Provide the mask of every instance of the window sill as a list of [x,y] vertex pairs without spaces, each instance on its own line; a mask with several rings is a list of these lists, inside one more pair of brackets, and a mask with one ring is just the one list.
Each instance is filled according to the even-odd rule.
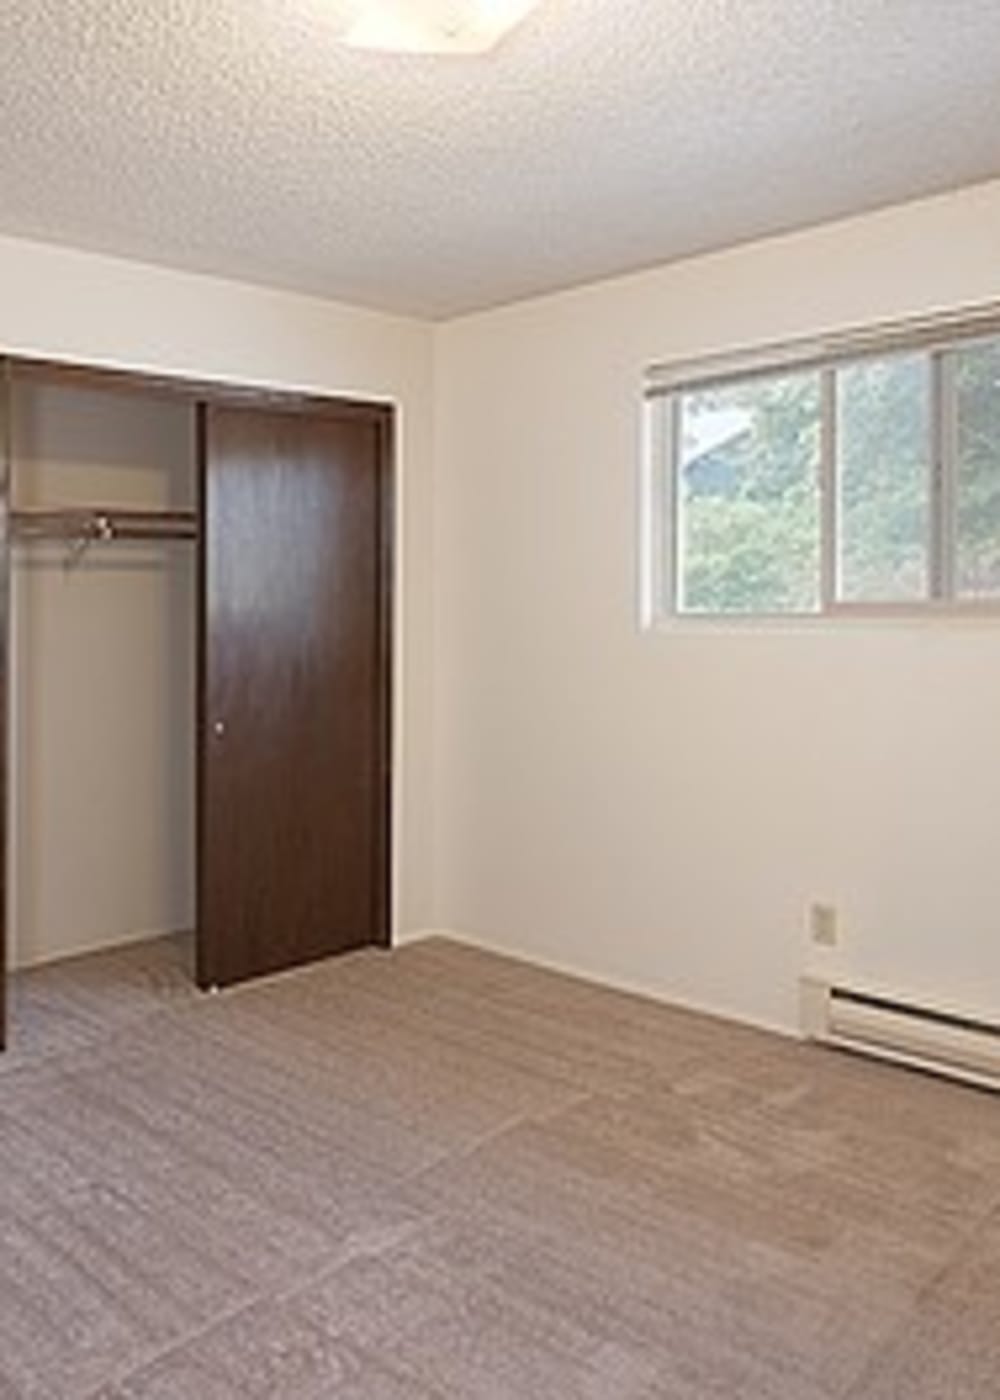
[[814,634],[827,631],[844,632],[902,630],[994,630],[1000,626],[1000,602],[991,604],[945,605],[934,607],[910,605],[842,605],[824,612],[801,614],[662,614],[641,622],[640,629],[644,634],[665,636],[770,633]]

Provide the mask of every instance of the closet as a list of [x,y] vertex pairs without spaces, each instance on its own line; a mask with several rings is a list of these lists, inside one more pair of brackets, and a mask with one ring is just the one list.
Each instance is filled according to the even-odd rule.
[[[392,413],[389,407],[9,358],[2,362],[0,493],[0,682],[5,720],[0,757],[3,833],[0,961],[5,983],[10,966],[162,932],[195,928],[196,981],[207,990],[365,945],[389,943],[391,748]],[[4,997],[0,1046],[8,1031]]]

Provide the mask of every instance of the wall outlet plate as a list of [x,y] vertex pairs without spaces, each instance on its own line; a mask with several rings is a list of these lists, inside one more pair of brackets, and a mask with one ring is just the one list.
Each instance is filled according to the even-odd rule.
[[835,906],[816,902],[811,905],[810,914],[810,925],[812,940],[817,945],[830,948],[838,946],[840,936],[838,911]]

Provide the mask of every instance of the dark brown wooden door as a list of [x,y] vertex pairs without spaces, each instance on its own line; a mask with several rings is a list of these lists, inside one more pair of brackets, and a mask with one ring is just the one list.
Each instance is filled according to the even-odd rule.
[[202,571],[198,980],[202,986],[223,985],[371,943],[388,942],[389,822],[388,716],[389,712],[388,410],[344,405],[342,415],[208,405],[202,408]]

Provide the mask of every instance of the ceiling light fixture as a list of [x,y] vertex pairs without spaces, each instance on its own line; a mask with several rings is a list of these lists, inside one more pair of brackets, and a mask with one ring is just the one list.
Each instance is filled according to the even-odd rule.
[[358,0],[340,35],[344,43],[357,48],[424,54],[476,54],[491,50],[540,0]]

